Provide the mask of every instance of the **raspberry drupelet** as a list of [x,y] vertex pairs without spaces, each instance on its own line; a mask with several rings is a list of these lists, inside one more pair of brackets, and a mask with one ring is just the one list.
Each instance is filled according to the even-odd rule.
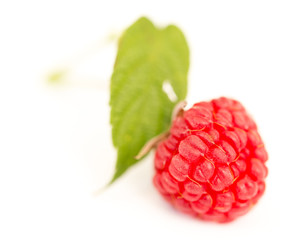
[[238,101],[222,97],[208,102],[195,103],[189,110],[181,112],[173,121],[169,136],[157,146],[154,163],[156,171],[153,181],[155,186],[165,199],[169,201],[174,207],[182,211],[206,220],[221,222],[227,222],[247,213],[263,194],[265,190],[264,180],[267,175],[267,167],[265,166],[268,156],[256,125],[244,108]]

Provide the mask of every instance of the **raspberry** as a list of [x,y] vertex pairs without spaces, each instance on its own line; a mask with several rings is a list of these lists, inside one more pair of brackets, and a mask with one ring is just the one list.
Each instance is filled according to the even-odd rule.
[[265,163],[268,157],[263,141],[258,133],[256,124],[247,113],[244,108],[238,101],[222,97],[208,102],[195,103],[192,108],[179,114],[173,121],[169,136],[158,145],[155,157],[155,169],[154,184],[163,197],[179,210],[206,220],[221,222],[227,222],[247,213],[263,194],[265,190],[264,180],[268,172]]

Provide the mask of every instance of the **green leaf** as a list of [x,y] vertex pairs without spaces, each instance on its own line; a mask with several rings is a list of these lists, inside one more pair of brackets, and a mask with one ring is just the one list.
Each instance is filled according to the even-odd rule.
[[[141,18],[127,29],[119,40],[118,52],[111,81],[111,93],[110,97],[112,133],[113,143],[118,150],[116,167],[114,176],[111,183],[119,177],[131,166],[139,161],[134,158],[147,141],[153,137],[167,130],[170,125],[172,111],[176,103],[186,97],[187,89],[187,74],[189,66],[189,51],[187,43],[183,34],[177,27],[170,25],[163,29],[158,29],[146,18]],[[164,91],[163,86],[166,81],[170,84],[176,95],[177,102],[172,102]]]

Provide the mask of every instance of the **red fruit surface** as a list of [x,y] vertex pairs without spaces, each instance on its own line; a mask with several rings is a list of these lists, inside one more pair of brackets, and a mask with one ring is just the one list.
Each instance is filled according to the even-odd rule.
[[179,210],[204,219],[221,222],[227,222],[247,213],[263,194],[265,190],[264,180],[268,172],[265,163],[268,157],[264,144],[257,130],[257,126],[241,104],[237,101],[223,97],[209,102],[196,103],[193,107],[179,115],[174,120],[168,138],[159,144],[155,156],[155,169],[154,184],[163,197]]

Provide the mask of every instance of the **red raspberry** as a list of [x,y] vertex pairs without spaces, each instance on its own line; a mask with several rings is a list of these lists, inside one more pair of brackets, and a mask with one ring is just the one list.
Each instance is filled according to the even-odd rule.
[[265,191],[265,185],[264,180],[267,175],[267,169],[265,163],[268,157],[255,123],[246,112],[243,106],[237,101],[223,97],[212,101],[197,103],[190,109],[177,116],[174,120],[168,138],[159,144],[155,156],[155,165],[156,173],[154,177],[154,184],[160,193],[179,210],[197,216],[204,219],[222,222],[230,221],[248,212],[251,206],[255,204]]

